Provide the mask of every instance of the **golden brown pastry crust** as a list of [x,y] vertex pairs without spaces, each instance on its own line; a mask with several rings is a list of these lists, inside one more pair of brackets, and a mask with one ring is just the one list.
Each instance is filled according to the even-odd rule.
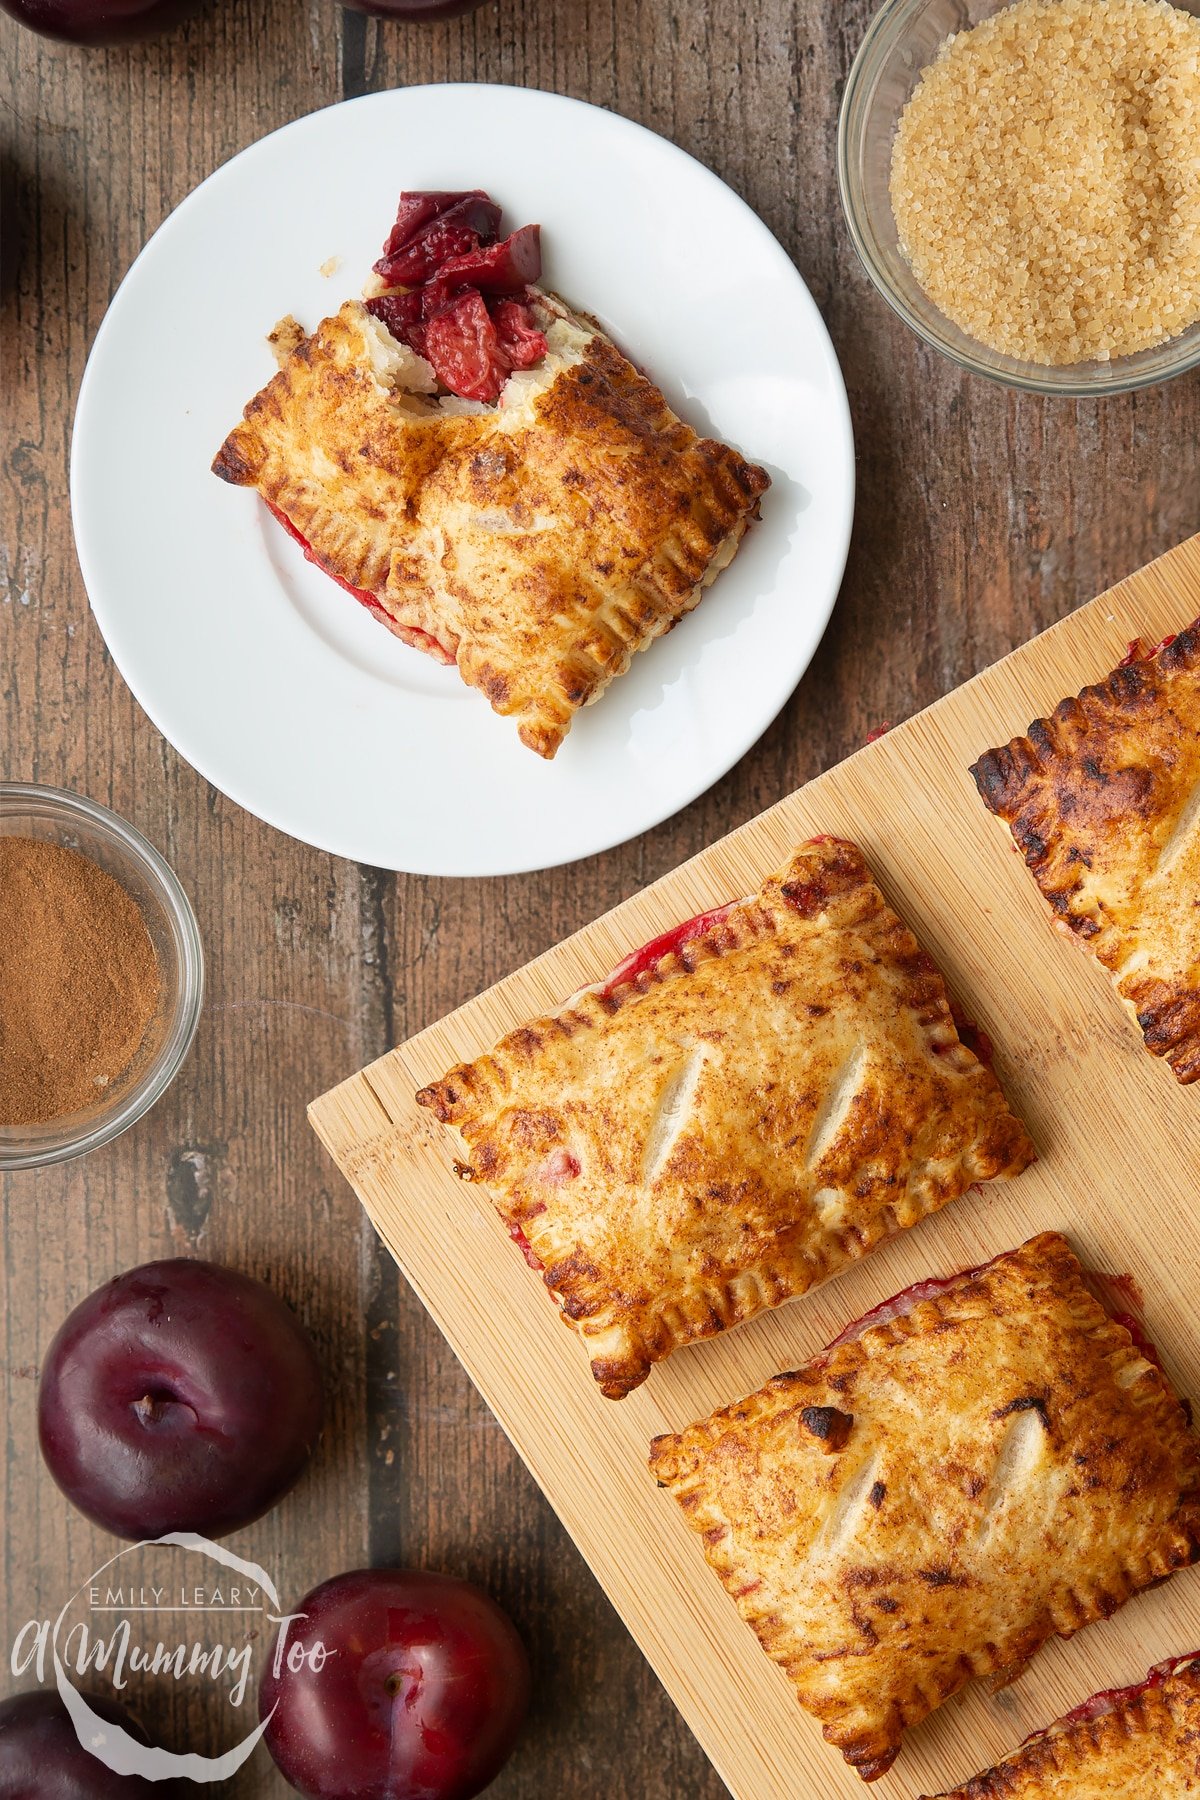
[[622,1398],[667,1354],[801,1293],[982,1180],[1023,1170],[1034,1152],[992,1074],[957,1037],[941,976],[885,901],[855,846],[826,839],[800,849],[787,867],[715,926],[613,991],[587,990],[555,1017],[534,1020],[472,1063],[459,1066],[417,1096],[460,1134],[474,1175],[487,1184],[505,1222],[525,1235],[565,1316],[584,1337],[603,1393]]
[[1200,1079],[1200,796],[1200,625],[1199,620],[1156,655],[1114,670],[1104,681],[1061,703],[1050,718],[1033,722],[1027,735],[982,756],[971,770],[986,805],[1006,822],[1055,915],[1082,939],[1113,974],[1118,992],[1134,1011],[1150,1052],[1165,1058],[1181,1084]]
[[1119,1699],[1112,1709],[1096,1718],[1057,1724],[996,1766],[974,1777],[964,1786],[927,1800],[1179,1800],[1200,1795],[1200,1668],[1194,1659],[1159,1686]]
[[348,302],[288,356],[279,374],[253,399],[214,461],[214,471],[231,483],[253,486],[288,518],[333,575],[376,596],[399,626],[428,634],[454,658],[464,681],[482,690],[497,712],[515,717],[522,740],[544,757],[554,756],[577,710],[594,700],[634,655],[696,605],[707,582],[729,561],[769,482],[765,473],[719,442],[700,438],[671,412],[660,392],[605,338],[556,305],[553,351],[542,368],[510,381],[499,408],[450,410],[395,385],[380,360],[398,347],[358,302]]
[[[1169,1385],[1095,1299],[1065,1238],[1047,1233],[963,1279],[961,1284],[774,1380],[745,1400],[652,1445],[651,1470],[679,1501],[713,1568],[826,1737],[867,1780],[886,1772],[905,1731],[977,1676],[1012,1677],[1051,1635],[1066,1635],[1117,1610],[1134,1592],[1195,1560],[1200,1550],[1200,1447]],[[810,1424],[830,1409],[851,1422],[834,1452]]]

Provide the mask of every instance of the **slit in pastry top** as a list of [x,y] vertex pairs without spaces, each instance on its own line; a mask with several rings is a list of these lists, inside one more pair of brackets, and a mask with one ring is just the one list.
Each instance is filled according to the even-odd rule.
[[665,935],[648,961],[635,951],[619,965],[624,974],[578,993],[558,1014],[530,1021],[421,1091],[417,1098],[454,1132],[462,1152],[446,1147],[474,1176],[463,1203],[487,1191],[510,1230],[521,1233],[565,1319],[582,1337],[603,1394],[624,1397],[664,1356],[802,1293],[980,1181],[1021,1171],[1034,1154],[993,1073],[960,1041],[941,976],[884,898],[855,846],[828,838],[804,846],[752,896]]
[[[681,1506],[706,1559],[828,1740],[866,1781],[884,1774],[900,1750],[903,1734],[974,1678],[1009,1681],[1050,1636],[1069,1636],[1200,1556],[1200,1448],[1185,1407],[1161,1369],[1103,1307],[1066,1239],[1050,1232],[955,1279],[919,1284],[797,1370],[777,1376],[756,1393],[652,1444],[650,1470]],[[998,1775],[995,1786],[963,1790],[972,1800],[1021,1794],[1081,1798],[1089,1787],[1008,1787]],[[834,1408],[845,1423],[832,1445],[808,1424]]]

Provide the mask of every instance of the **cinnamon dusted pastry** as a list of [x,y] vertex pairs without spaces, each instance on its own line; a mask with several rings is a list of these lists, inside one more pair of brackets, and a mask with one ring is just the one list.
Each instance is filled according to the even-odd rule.
[[1043,1733],[1036,1735],[1002,1763],[973,1778],[965,1786],[928,1800],[1183,1800],[1200,1795],[1200,1660],[1194,1656],[1174,1660],[1152,1671],[1146,1681],[1129,1688],[1100,1693]]
[[1200,1077],[1200,619],[1150,656],[1137,656],[1030,726],[1028,734],[982,756],[971,770],[987,807],[1010,825],[1012,836],[1059,921],[1082,939],[1112,974],[1118,992],[1136,1016],[1149,1051],[1165,1059],[1181,1084]]
[[595,700],[636,654],[693,608],[715,575],[730,562],[769,482],[764,472],[721,443],[700,437],[673,414],[660,391],[594,326],[545,293],[528,292],[521,304],[541,354],[532,366],[508,369],[494,405],[447,394],[431,364],[398,339],[364,304],[352,300],[286,354],[279,372],[253,400],[215,458],[213,471],[230,483],[256,488],[321,566],[403,639],[456,666],[464,681],[482,691],[497,712],[515,718],[521,740],[545,758],[555,755],[578,709]]
[[959,1038],[940,974],[883,897],[855,846],[826,838],[805,846],[751,898],[693,920],[626,959],[607,981],[578,995],[555,1016],[536,1019],[417,1095],[461,1140],[465,1157],[590,1352],[593,1374],[606,1396],[624,1397],[670,1352],[796,1296],[985,1179],[1020,1172],[1034,1153],[991,1072]]
[[[651,1471],[679,1502],[718,1576],[827,1738],[867,1781],[885,1773],[900,1748],[903,1733],[977,1676],[1012,1678],[1045,1641],[1106,1617],[1141,1589],[1194,1561],[1200,1553],[1200,1445],[1162,1370],[1095,1298],[1065,1238],[1048,1233],[972,1272],[917,1287],[876,1311],[800,1370],[778,1376],[746,1399],[652,1445]],[[970,1795],[1091,1794],[1089,1787],[1007,1787],[1002,1777]]]

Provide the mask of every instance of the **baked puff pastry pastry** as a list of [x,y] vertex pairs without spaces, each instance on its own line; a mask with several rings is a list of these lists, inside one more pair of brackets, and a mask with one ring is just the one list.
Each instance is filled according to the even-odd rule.
[[954,1280],[921,1285],[880,1310],[798,1371],[780,1375],[747,1399],[652,1445],[651,1470],[676,1497],[716,1573],[827,1738],[866,1781],[885,1773],[905,1732],[976,1676],[1011,1680],[1045,1641],[1108,1616],[1139,1590],[1194,1561],[1200,1553],[1200,1442],[1162,1372],[1095,1298],[1065,1238],[1049,1233]]
[[1096,1695],[1073,1713],[1030,1740],[1011,1757],[952,1791],[926,1800],[1181,1800],[1200,1795],[1200,1660],[1193,1656],[1163,1665],[1137,1686]]
[[402,638],[456,666],[464,682],[482,691],[496,711],[515,720],[522,741],[545,758],[554,757],[578,709],[595,700],[633,657],[695,606],[707,584],[730,562],[769,482],[766,473],[720,442],[701,438],[674,415],[660,392],[599,330],[546,293],[530,291],[529,310],[548,347],[537,366],[511,374],[494,406],[438,394],[432,368],[354,300],[285,352],[281,370],[252,401],[214,460],[213,471],[231,484],[254,487],[304,542],[312,559],[365,602]]
[[462,1139],[467,1173],[486,1184],[502,1216],[590,1352],[593,1375],[607,1397],[623,1398],[668,1354],[798,1295],[982,1180],[1017,1173],[1032,1160],[1032,1146],[989,1069],[959,1040],[941,976],[879,891],[859,851],[849,843],[821,839],[804,847],[751,898],[699,918],[628,958],[605,984],[583,991],[555,1016],[536,1019],[416,1096]]
[[1118,992],[1137,1017],[1148,1051],[1164,1058],[1181,1084],[1200,1080],[1200,720],[1200,624],[1199,620],[1151,655],[1128,659],[1102,682],[1061,703],[1050,717],[1033,722],[1026,735],[982,756],[972,769],[982,799],[1007,825],[1062,927],[1077,934],[1112,974]]

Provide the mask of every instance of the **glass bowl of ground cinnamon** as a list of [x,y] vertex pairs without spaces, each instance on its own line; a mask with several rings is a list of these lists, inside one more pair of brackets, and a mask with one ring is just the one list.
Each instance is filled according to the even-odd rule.
[[839,119],[838,168],[843,205],[858,255],[881,294],[919,336],[960,365],[1021,390],[1080,397],[1121,392],[1163,381],[1200,363],[1200,0],[884,0],[850,70]]
[[103,806],[73,793],[38,785],[0,782],[0,1169],[9,1170],[61,1161],[106,1143],[143,1116],[163,1094],[189,1052],[203,999],[203,953],[194,914],[179,881],[162,857],[136,829]]

